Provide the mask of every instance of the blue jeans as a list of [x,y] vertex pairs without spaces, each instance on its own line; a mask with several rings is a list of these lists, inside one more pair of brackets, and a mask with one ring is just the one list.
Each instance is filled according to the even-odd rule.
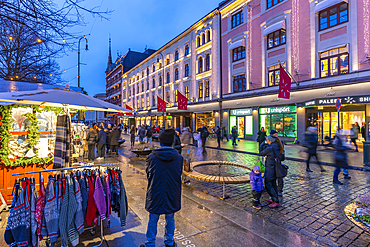
[[[157,232],[157,224],[160,216],[159,214],[155,214],[149,213],[149,219],[147,231],[146,235],[147,239],[146,243],[145,241],[145,246],[148,247],[155,247],[155,243]],[[165,231],[164,242],[166,245],[170,245],[170,246],[174,244],[174,238],[175,224],[174,213],[170,214],[166,214],[165,217],[166,222],[165,227]]]
[[[338,177],[341,170],[341,168],[336,168],[334,171],[333,181],[334,180],[339,180],[339,179]],[[343,169],[343,175],[349,175],[348,169]]]

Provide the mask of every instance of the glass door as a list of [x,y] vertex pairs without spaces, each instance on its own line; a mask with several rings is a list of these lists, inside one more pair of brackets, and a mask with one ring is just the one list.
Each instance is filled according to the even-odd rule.
[[324,140],[326,136],[331,136],[330,129],[331,121],[330,117],[330,113],[326,112],[323,112],[322,115],[322,122],[323,138]]
[[244,138],[245,136],[245,117],[238,117],[238,122],[237,120],[238,124],[237,126],[238,130],[238,137],[240,138]]

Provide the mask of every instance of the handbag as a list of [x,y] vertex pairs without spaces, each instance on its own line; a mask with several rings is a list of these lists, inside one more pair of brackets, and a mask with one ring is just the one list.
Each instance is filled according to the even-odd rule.
[[281,163],[281,161],[277,158],[275,150],[272,147],[272,150],[274,154],[275,166],[275,170],[276,178],[283,178],[287,175],[289,167]]
[[261,156],[254,166],[256,166],[260,167],[260,172],[263,173],[265,172],[265,166],[261,160],[262,157]]

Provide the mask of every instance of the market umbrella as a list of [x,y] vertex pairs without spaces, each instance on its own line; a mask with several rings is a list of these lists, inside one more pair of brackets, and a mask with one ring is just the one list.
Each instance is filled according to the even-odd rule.
[[114,112],[134,112],[128,109],[103,101],[98,99],[84,94],[68,90],[52,89],[50,90],[36,90],[32,91],[10,92],[0,93],[0,101],[5,102],[10,102],[20,104],[26,104],[43,106],[60,107],[66,107],[70,109],[85,110],[92,110]]

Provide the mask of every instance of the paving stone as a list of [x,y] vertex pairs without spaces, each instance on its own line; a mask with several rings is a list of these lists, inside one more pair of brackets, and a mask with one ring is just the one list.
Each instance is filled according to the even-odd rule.
[[332,237],[338,239],[343,235],[345,234],[344,232],[336,229],[334,230],[328,234]]
[[313,222],[315,223],[310,224],[310,227],[316,230],[320,229],[320,228],[324,225],[318,222]]
[[323,237],[327,235],[329,232],[329,231],[322,229],[320,229],[314,232],[314,233],[318,235],[319,236]]
[[353,240],[357,238],[359,235],[360,234],[355,232],[349,231],[343,236],[345,237]]
[[340,244],[342,245],[340,246],[346,247],[352,243],[353,241],[354,240],[344,237],[340,237],[342,238],[339,238],[337,242]]
[[346,224],[341,224],[341,225],[336,228],[336,229],[346,232],[350,230],[350,229],[354,227]]

